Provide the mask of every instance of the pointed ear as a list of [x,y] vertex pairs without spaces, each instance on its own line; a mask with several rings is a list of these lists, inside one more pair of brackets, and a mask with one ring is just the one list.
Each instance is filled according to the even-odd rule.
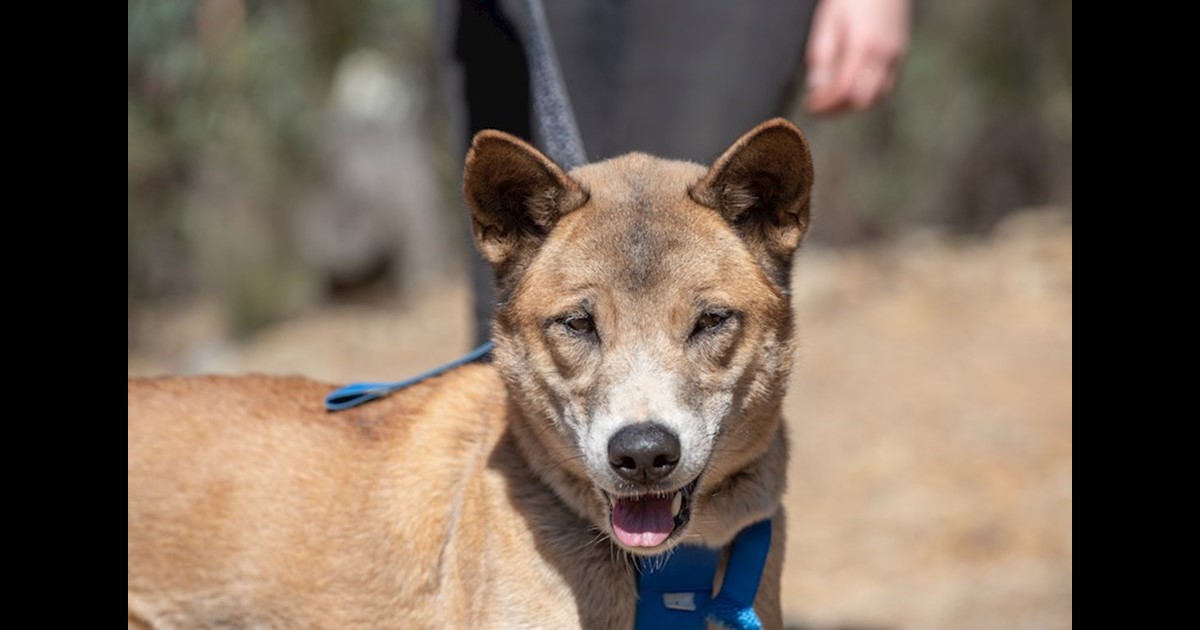
[[807,231],[809,223],[809,207],[813,178],[811,155],[802,132],[788,120],[777,118],[761,124],[744,135],[717,159],[704,177],[689,191],[694,201],[717,210],[740,235],[774,280],[787,292],[789,286],[792,256]]
[[587,193],[555,164],[536,149],[518,138],[500,131],[484,130],[476,134],[466,158],[464,173],[464,195],[471,211],[473,232],[476,244],[484,258],[494,267],[498,281],[527,263],[559,218],[587,202]]

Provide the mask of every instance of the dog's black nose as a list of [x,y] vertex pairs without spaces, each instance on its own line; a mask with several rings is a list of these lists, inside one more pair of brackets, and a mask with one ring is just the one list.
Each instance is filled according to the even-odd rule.
[[680,458],[681,447],[678,439],[675,435],[660,424],[652,422],[641,422],[621,429],[609,440],[608,449],[610,463],[617,474],[630,481],[641,482],[655,481],[664,478],[674,469]]

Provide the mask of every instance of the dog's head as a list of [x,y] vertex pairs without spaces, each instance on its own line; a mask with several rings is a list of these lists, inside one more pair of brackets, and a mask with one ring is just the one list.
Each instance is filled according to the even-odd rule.
[[803,135],[793,124],[778,118],[756,127],[731,146],[710,168],[636,153],[574,169],[568,174],[528,144],[505,133],[485,130],[476,136],[467,157],[464,186],[477,246],[493,267],[500,302],[494,327],[495,355],[520,420],[514,426],[528,459],[561,497],[632,553],[658,554],[683,539],[723,545],[739,528],[773,513],[782,490],[785,448],[779,410],[791,361],[792,320],[789,293],[791,258],[807,229],[812,178],[811,158]]

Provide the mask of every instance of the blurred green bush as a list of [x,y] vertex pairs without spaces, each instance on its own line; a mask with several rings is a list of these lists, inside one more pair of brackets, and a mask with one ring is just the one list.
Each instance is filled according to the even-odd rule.
[[811,138],[816,170],[816,195],[814,205],[814,238],[845,244],[887,235],[916,223],[942,224],[960,233],[976,234],[988,232],[1004,215],[1024,207],[1050,204],[1071,206],[1071,4],[1069,0],[940,0],[914,3],[913,36],[903,72],[893,96],[871,112],[832,120],[808,119],[798,108],[794,115]]

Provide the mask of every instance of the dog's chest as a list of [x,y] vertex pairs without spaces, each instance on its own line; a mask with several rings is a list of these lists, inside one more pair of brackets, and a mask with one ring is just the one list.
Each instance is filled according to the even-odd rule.
[[636,586],[633,568],[625,554],[613,548],[612,541],[565,505],[550,488],[521,463],[515,445],[502,443],[491,455],[492,464],[464,497],[463,511],[451,546],[453,582],[461,586],[460,603],[466,619],[490,621],[476,627],[499,627],[613,628],[632,627],[636,605]]

